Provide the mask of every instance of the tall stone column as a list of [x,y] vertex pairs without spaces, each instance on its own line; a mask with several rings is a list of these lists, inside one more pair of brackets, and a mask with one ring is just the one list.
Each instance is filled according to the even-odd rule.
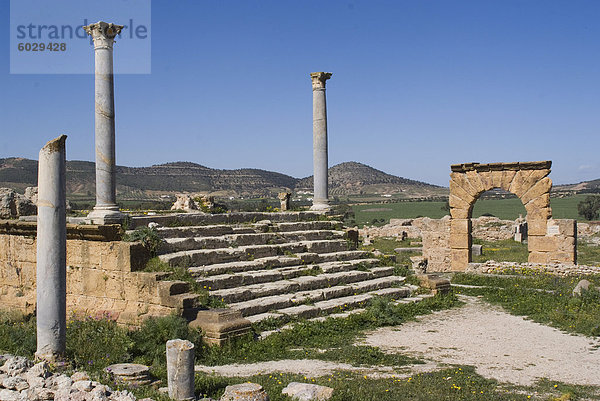
[[312,80],[313,98],[313,145],[314,189],[313,204],[310,210],[325,211],[330,209],[328,195],[328,156],[327,123],[326,98],[325,90],[326,80],[330,79],[333,73],[321,72],[315,72],[310,74]]
[[113,53],[113,45],[115,36],[121,32],[123,26],[101,21],[84,27],[85,31],[93,38],[95,54],[95,150],[96,172],[96,205],[88,217],[94,224],[109,224],[122,222],[125,216],[119,210],[116,200],[115,157],[115,125],[114,102]]
[[36,283],[37,301],[37,345],[36,358],[53,362],[58,361],[65,352],[66,330],[66,182],[65,175],[66,169],[65,134],[49,142],[40,150],[39,157],[38,180],[37,249]]

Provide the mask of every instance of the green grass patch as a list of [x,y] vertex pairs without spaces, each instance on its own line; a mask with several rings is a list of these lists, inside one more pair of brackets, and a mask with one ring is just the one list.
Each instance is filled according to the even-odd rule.
[[290,401],[289,397],[282,395],[282,390],[291,382],[303,382],[332,387],[334,391],[330,401],[396,401],[400,400],[423,401],[439,400],[446,401],[484,401],[495,400],[502,401],[553,400],[568,394],[570,398],[561,398],[565,400],[587,399],[592,400],[599,399],[593,388],[568,385],[556,382],[543,381],[533,386],[509,386],[501,384],[494,380],[487,379],[476,373],[474,367],[458,366],[434,372],[377,379],[345,371],[340,371],[320,377],[312,378],[295,374],[277,373],[247,377],[227,378],[200,373],[196,377],[196,388],[201,395],[219,399],[227,385],[242,383],[250,381],[262,385],[268,394],[271,401]]
[[600,336],[600,291],[593,290],[584,292],[582,296],[578,297],[572,295],[572,290],[583,277],[593,283],[596,287],[600,287],[600,275],[584,276],[561,277],[538,271],[516,270],[505,272],[522,275],[518,277],[511,277],[476,275],[459,273],[453,276],[452,283],[491,287],[493,288],[456,288],[456,292],[471,295],[482,295],[486,301],[501,305],[512,314],[526,316],[537,322],[550,325],[565,331],[583,334],[589,336]]
[[482,255],[472,255],[473,262],[482,263],[489,260],[493,260],[499,262],[507,262],[526,263],[528,260],[528,248],[527,244],[521,243],[510,239],[498,241],[485,241],[477,239],[473,239],[473,243],[483,245],[483,251]]
[[582,240],[577,241],[577,263],[581,265],[594,266],[600,266],[600,246],[589,245],[586,241]]

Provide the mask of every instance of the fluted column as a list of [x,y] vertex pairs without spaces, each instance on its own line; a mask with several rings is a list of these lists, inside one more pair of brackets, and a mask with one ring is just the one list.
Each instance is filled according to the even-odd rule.
[[312,80],[313,98],[313,145],[314,189],[313,204],[310,210],[329,210],[328,185],[328,155],[327,122],[326,97],[325,91],[326,82],[332,75],[332,73],[324,72],[315,72],[310,74]]
[[101,21],[84,27],[85,31],[93,38],[95,54],[95,150],[96,172],[96,204],[93,210],[88,216],[93,223],[100,224],[121,223],[125,216],[120,212],[116,200],[115,159],[115,124],[114,101],[113,58],[113,45],[115,37],[121,32],[123,26]]
[[59,360],[64,356],[66,339],[66,182],[65,175],[66,167],[65,134],[47,143],[39,152],[38,183],[38,190],[36,287],[37,301],[36,308],[37,342],[36,358],[52,362]]

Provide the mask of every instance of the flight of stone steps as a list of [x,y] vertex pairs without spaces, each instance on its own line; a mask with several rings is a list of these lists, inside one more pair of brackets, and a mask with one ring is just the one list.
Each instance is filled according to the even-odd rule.
[[164,240],[159,251],[159,258],[172,266],[185,266],[201,285],[209,291],[209,295],[222,301],[253,322],[287,315],[302,318],[310,318],[365,305],[375,296],[385,296],[397,299],[409,296],[415,287],[404,285],[404,277],[394,276],[394,266],[382,266],[380,260],[363,251],[352,250],[339,221],[318,220],[319,215],[304,212],[299,219],[299,213],[256,214],[247,213],[229,217],[232,222],[219,222],[215,225],[209,216],[204,219],[198,217],[190,224],[173,227],[161,226],[157,227],[159,234]]

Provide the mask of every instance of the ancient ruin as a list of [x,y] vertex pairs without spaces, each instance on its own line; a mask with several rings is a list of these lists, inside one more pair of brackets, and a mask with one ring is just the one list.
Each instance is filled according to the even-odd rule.
[[326,93],[326,81],[331,78],[332,73],[322,72],[315,72],[310,74],[312,80],[313,98],[313,160],[314,172],[313,176],[314,182],[314,191],[313,204],[310,210],[320,211],[329,210],[328,185],[328,150],[327,127]]
[[471,220],[473,206],[482,193],[498,187],[519,197],[527,212],[529,262],[536,263],[563,262],[576,263],[576,220],[553,220],[550,206],[550,191],[553,183],[549,177],[551,161],[541,161],[539,162],[495,163],[486,164],[472,163],[455,164],[451,166],[450,195],[450,233],[449,242],[451,271],[464,271],[471,260],[472,231]]
[[115,37],[121,32],[123,26],[101,21],[84,27],[85,31],[93,37],[95,56],[95,143],[96,177],[96,205],[88,217],[94,224],[109,224],[122,222],[125,217],[119,210],[116,200],[115,166],[116,162],[115,149],[115,123],[114,100],[113,49]]

